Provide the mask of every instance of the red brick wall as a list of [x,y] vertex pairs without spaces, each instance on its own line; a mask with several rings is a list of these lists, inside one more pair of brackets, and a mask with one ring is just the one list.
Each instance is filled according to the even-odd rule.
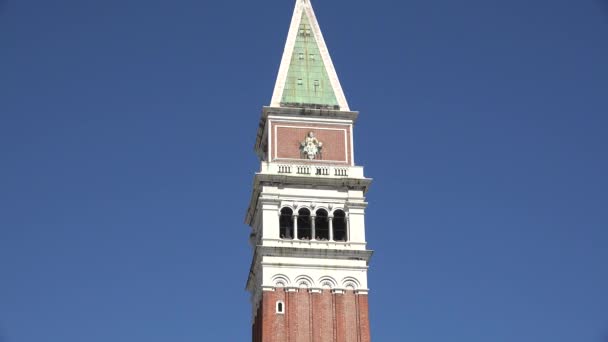
[[270,160],[285,160],[291,162],[295,162],[299,161],[306,162],[309,160],[302,158],[300,147],[309,132],[314,132],[318,140],[323,143],[322,154],[316,160],[322,160],[329,163],[350,164],[352,159],[351,155],[350,140],[350,125],[337,125],[317,124],[301,123],[279,122],[273,121],[270,127],[272,136],[272,140],[270,148]]
[[334,327],[335,323],[334,320],[333,297],[330,290],[324,290],[323,293],[315,293],[311,294],[312,299],[313,317],[313,341],[334,341]]
[[369,303],[367,294],[361,296],[357,296],[359,313],[359,328],[360,342],[370,342],[371,340],[369,320]]
[[[368,307],[368,295],[356,295],[353,291],[347,291],[343,294],[334,294],[325,289],[322,293],[312,293],[305,289],[301,289],[297,292],[286,293],[283,289],[278,289],[274,292],[264,292],[261,304],[252,331],[252,342],[370,342]],[[285,302],[285,314],[276,314],[276,303],[279,299]]]

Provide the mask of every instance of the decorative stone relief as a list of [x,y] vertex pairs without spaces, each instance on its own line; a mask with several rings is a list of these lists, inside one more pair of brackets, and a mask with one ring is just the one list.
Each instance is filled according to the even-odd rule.
[[355,283],[349,281],[344,284],[344,288],[348,289],[349,290],[355,290],[357,287]]
[[275,275],[273,278],[273,282],[275,287],[286,287],[290,285],[290,281],[288,277],[284,275],[280,274],[282,275]]
[[298,288],[309,288],[313,287],[314,283],[314,281],[310,277],[302,275],[296,278],[296,284]]
[[361,288],[359,280],[354,277],[347,277],[343,279],[339,285],[333,277],[326,275],[321,277],[316,281],[311,277],[307,275],[301,275],[297,277],[292,281],[286,274],[276,274],[271,278],[272,284],[271,286],[277,288],[313,288],[317,287],[325,289],[340,289],[357,290]]
[[343,279],[342,283],[342,287],[346,289],[353,290],[360,288],[360,285],[357,279],[350,277],[346,277],[348,278]]
[[316,159],[317,157],[321,157],[321,152],[323,147],[323,143],[318,140],[315,136],[315,133],[311,130],[306,137],[304,141],[302,141],[300,147],[303,158],[307,158],[310,160]]
[[337,282],[331,277],[327,276],[320,278],[319,283],[321,284],[321,288],[326,289],[332,289],[337,287]]

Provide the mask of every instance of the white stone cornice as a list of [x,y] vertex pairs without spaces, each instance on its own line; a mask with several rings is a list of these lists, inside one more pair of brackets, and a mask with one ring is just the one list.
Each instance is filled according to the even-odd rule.
[[268,256],[287,257],[307,259],[313,259],[317,258],[324,259],[349,260],[357,260],[369,262],[374,252],[370,250],[358,250],[350,249],[346,250],[326,249],[308,249],[284,247],[278,247],[256,246],[256,253],[257,257]]

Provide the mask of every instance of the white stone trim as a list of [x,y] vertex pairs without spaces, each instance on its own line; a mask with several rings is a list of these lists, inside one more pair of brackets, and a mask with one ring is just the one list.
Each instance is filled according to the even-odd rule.
[[295,281],[295,286],[299,287],[297,288],[309,289],[313,287],[313,284],[315,284],[314,280],[310,277],[306,275],[302,275],[298,277],[297,277]]
[[294,10],[280,66],[271,101],[271,107],[280,107],[280,103],[282,98],[289,69],[294,50],[296,40],[303,13],[305,13],[308,18],[314,35],[332,87],[341,111],[350,111],[346,98],[344,94],[336,72],[315,14],[309,0],[296,0],[296,4]]
[[355,163],[354,144],[354,136],[353,138],[354,133],[354,129],[352,123],[349,128],[350,128],[350,140],[351,158],[351,166],[355,166],[356,165]]
[[317,123],[337,124],[350,125],[354,124],[352,120],[342,119],[338,119],[319,117],[309,118],[311,117],[298,117],[296,118],[288,116],[283,116],[271,115],[268,120],[284,122],[307,123],[312,123],[319,124]]
[[[266,158],[267,158],[268,161],[274,160],[273,159],[275,156],[272,155],[272,144],[273,138],[272,133],[272,129],[267,129],[268,132],[267,137],[268,138],[267,145],[267,149],[268,149]],[[269,128],[272,127],[272,119],[269,118],[267,127]]]
[[329,276],[324,276],[319,279],[319,284],[321,288],[328,289],[332,289],[337,288],[337,283],[335,279],[333,277]]
[[285,287],[289,286],[291,283],[290,278],[283,274],[278,274],[272,277],[272,285],[274,288],[278,288]]
[[360,282],[354,277],[345,277],[342,281],[342,288],[350,290],[356,290],[360,288],[361,286]]
[[293,54],[303,10],[303,0],[297,0],[294,10],[282,58],[270,106],[273,107],[280,107],[280,102],[282,98],[289,69],[291,59]]

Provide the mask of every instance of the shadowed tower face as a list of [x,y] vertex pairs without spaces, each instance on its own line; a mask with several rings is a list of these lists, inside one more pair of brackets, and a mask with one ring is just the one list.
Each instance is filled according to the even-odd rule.
[[353,127],[359,113],[350,110],[313,10],[309,0],[297,0],[270,106],[263,108],[255,146],[262,165],[255,176],[253,191],[245,222],[251,227],[250,243],[253,248],[253,258],[247,284],[252,303],[252,341],[257,342],[315,342],[319,341],[370,342],[367,272],[372,252],[368,250],[365,235],[365,196],[371,181],[364,176],[363,167],[355,165]]

